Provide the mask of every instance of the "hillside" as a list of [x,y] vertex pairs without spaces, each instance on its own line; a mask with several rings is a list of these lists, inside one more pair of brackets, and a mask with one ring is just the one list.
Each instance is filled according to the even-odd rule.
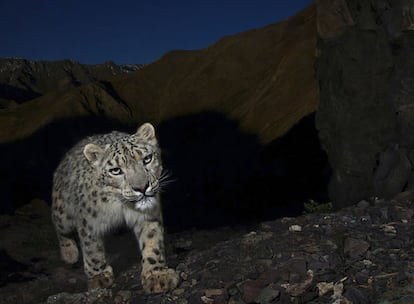
[[99,81],[103,81],[108,80],[115,75],[134,72],[143,66],[136,64],[126,65],[117,65],[109,61],[102,64],[89,65],[80,63],[72,60],[52,61],[34,61],[16,58],[0,58],[0,107],[5,107],[13,101],[20,103],[56,90],[62,90],[77,87],[83,84]]
[[159,60],[133,73],[116,76],[107,82],[95,82],[77,87],[52,92],[20,105],[0,110],[0,143],[5,143],[24,138],[48,124],[65,118],[82,117],[91,115],[108,117],[129,125],[149,119],[156,123],[176,117],[207,110],[223,113],[229,118],[238,121],[244,130],[258,135],[262,142],[268,142],[282,135],[304,116],[315,111],[319,101],[318,87],[314,77],[315,46],[317,40],[315,6],[313,5],[285,21],[262,28],[227,37],[204,49],[196,51],[175,51],[167,54]]

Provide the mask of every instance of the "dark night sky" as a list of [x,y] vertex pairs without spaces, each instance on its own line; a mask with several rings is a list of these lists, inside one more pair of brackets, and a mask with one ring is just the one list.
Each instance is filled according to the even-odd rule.
[[119,64],[130,63],[148,63],[157,59],[169,50],[186,49],[198,49],[206,47],[224,36],[264,26],[285,19],[311,4],[314,1],[306,0],[283,1],[277,0],[235,0],[177,1],[153,0],[149,1],[131,0],[106,1],[84,0],[5,0],[0,2],[0,33],[1,37],[0,57],[17,57],[35,60],[49,60],[72,59],[85,63],[100,63],[111,60]]

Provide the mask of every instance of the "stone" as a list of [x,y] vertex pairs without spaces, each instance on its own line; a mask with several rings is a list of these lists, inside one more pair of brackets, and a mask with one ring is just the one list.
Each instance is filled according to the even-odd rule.
[[112,298],[112,291],[109,289],[103,289],[97,288],[87,292],[79,293],[75,293],[71,294],[71,293],[64,292],[54,295],[48,297],[46,301],[47,304],[54,304],[77,303],[96,303],[98,300],[110,299]]
[[289,231],[294,232],[298,232],[302,231],[302,227],[299,225],[292,225],[289,227]]
[[185,290],[186,289],[181,288],[177,288],[173,290],[172,294],[175,296],[179,296],[183,294],[184,294]]
[[271,269],[260,273],[261,274],[257,277],[257,281],[259,281],[262,286],[265,286],[270,284],[276,282],[279,277],[280,279],[280,276],[277,270]]
[[280,291],[278,290],[276,290],[270,287],[265,287],[267,288],[262,289],[260,293],[255,300],[255,303],[265,304],[274,303],[272,302],[280,296]]
[[216,296],[222,295],[224,292],[224,290],[220,289],[207,289],[203,292],[205,292],[205,296],[210,298]]
[[391,198],[403,190],[411,174],[411,164],[408,158],[406,149],[401,148],[397,145],[391,145],[384,151],[379,154],[379,164],[374,175],[374,187],[375,195],[389,199]]
[[239,288],[235,285],[231,285],[233,286],[229,286],[227,290],[227,292],[230,296],[234,296],[239,293]]
[[357,205],[358,208],[360,208],[364,209],[370,206],[370,203],[369,202],[365,200],[361,200]]
[[262,287],[255,281],[247,281],[243,283],[242,288],[242,294],[243,300],[247,303],[252,303],[259,295],[262,289]]
[[352,288],[347,288],[343,294],[343,296],[354,304],[367,304],[371,303],[371,300],[366,293],[362,290],[357,288],[351,287]]
[[382,227],[381,227],[383,231],[387,234],[394,235],[397,233],[396,227],[394,225],[388,224],[384,224],[386,225],[382,225]]
[[[410,185],[412,170],[409,156],[414,148],[414,135],[412,131],[414,123],[414,91],[413,87],[414,69],[412,29],[413,23],[411,19],[413,9],[412,2],[408,0],[386,2],[381,0],[366,1],[348,0],[346,3],[354,25],[333,35],[327,36],[321,33],[319,55],[316,65],[316,74],[320,84],[321,103],[316,116],[316,122],[321,142],[328,155],[332,170],[332,175],[329,187],[330,197],[336,207],[348,206],[367,198],[382,195],[393,197],[404,190],[405,185]],[[340,1],[326,1],[331,6]],[[341,16],[343,9],[339,9],[337,15]]]
[[114,299],[114,302],[117,304],[129,303],[132,296],[132,292],[129,290],[120,290],[117,294]]
[[363,285],[367,284],[369,276],[367,272],[365,271],[360,271],[362,272],[358,272],[355,276],[355,279],[358,284]]
[[210,298],[206,296],[201,296],[201,299],[202,303],[209,304],[210,304],[214,303],[214,299]]
[[351,15],[347,4],[345,0],[336,0],[332,1],[328,0],[316,0],[317,10],[317,26],[318,34],[321,38],[325,39],[329,39],[341,34],[346,28],[354,24],[354,21]]
[[47,219],[50,215],[50,209],[46,202],[44,200],[38,199],[32,199],[29,204],[25,205],[20,208],[16,210],[16,214],[33,217],[47,217]]
[[390,212],[390,216],[393,221],[401,221],[405,220],[407,221],[412,219],[414,212],[414,210],[412,209],[406,208],[399,206],[392,206]]
[[174,243],[174,247],[178,249],[186,250],[190,250],[192,245],[192,240],[190,239],[184,239],[183,238],[176,240],[176,242]]
[[308,275],[307,270],[307,264],[305,259],[301,258],[292,258],[292,259],[288,261],[285,267],[287,267],[288,271],[292,274],[292,273],[296,274],[302,278]]
[[292,296],[296,297],[302,294],[309,288],[313,281],[313,272],[312,270],[308,270],[307,275],[302,282],[298,283],[289,283],[281,284],[282,287],[285,288],[286,292],[287,293]]
[[333,291],[334,283],[332,282],[320,282],[316,284],[316,288],[317,286],[319,296],[323,296],[332,291]]
[[367,242],[363,240],[348,237],[348,238],[345,239],[344,244],[344,253],[350,257],[354,259],[355,258],[360,258],[364,256],[370,246],[371,245]]

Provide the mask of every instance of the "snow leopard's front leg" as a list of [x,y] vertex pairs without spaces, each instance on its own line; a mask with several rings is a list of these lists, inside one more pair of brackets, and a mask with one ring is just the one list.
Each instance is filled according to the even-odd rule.
[[78,234],[81,244],[83,256],[84,266],[84,270],[88,278],[88,289],[101,288],[108,288],[113,284],[114,280],[113,272],[112,268],[106,261],[103,241],[102,237],[97,235],[90,230],[85,228],[88,226],[80,229]]
[[141,279],[144,290],[148,293],[162,293],[174,289],[178,283],[178,276],[174,269],[168,268],[166,264],[165,255],[162,224],[157,219],[152,221],[145,221],[134,228],[134,231],[138,240],[142,255],[142,268]]

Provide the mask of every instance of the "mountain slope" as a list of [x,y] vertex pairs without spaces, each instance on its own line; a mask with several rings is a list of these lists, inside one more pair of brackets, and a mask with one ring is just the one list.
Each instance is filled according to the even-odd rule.
[[21,102],[29,100],[55,90],[59,90],[71,88],[96,81],[108,80],[115,75],[123,73],[134,72],[143,66],[141,65],[117,65],[112,62],[106,62],[102,64],[88,65],[71,60],[53,61],[34,61],[16,58],[0,58],[0,99],[7,100],[13,100],[17,102]]
[[115,76],[107,83],[93,83],[70,89],[51,93],[18,106],[0,110],[0,142],[4,143],[24,138],[51,122],[65,118],[93,115],[104,116],[129,124],[145,121],[161,122],[172,118],[202,111],[214,111],[224,113],[228,117],[238,121],[244,130],[258,135],[263,142],[268,142],[282,135],[304,116],[315,111],[319,102],[319,94],[313,68],[317,38],[315,9],[314,5],[284,21],[262,28],[227,37],[204,49],[197,51],[178,51],[170,52],[156,62],[141,69],[134,73]]

